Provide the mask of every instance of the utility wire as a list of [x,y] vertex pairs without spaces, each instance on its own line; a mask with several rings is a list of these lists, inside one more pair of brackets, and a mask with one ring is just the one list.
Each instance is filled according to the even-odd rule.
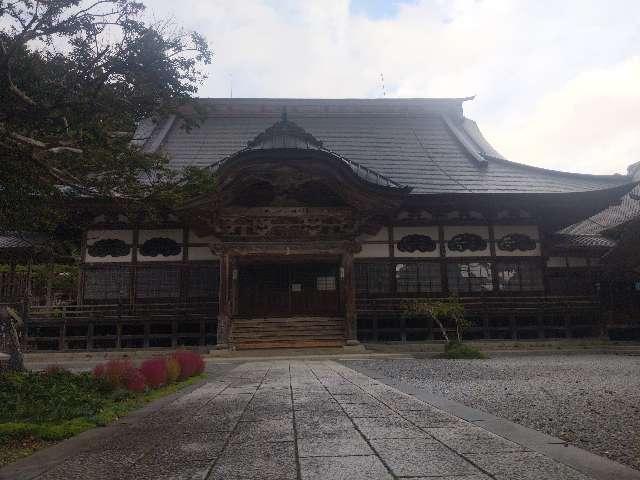
[[[452,176],[442,167],[439,164],[430,154],[427,149],[423,144],[412,125],[409,127],[412,132],[418,143],[424,152],[428,160],[430,160],[433,165],[435,165],[438,170],[452,181],[460,186],[464,189],[470,192],[474,191],[456,179]],[[409,116],[407,113],[407,119]]]

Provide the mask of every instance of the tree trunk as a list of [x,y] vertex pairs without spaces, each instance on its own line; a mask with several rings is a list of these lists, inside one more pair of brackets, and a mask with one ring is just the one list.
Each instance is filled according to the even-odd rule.
[[447,344],[450,343],[450,342],[446,329],[443,324],[437,316],[433,316],[434,319],[438,325]]
[[[21,370],[24,368],[23,363],[23,357],[21,349],[20,341],[16,327],[6,305],[0,306],[0,353],[5,353],[9,355],[8,370]],[[7,367],[0,365],[0,371]]]

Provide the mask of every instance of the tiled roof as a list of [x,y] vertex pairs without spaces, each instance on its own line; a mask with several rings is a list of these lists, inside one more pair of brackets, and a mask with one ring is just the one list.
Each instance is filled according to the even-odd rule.
[[317,139],[295,123],[287,119],[287,111],[283,111],[280,120],[259,134],[252,140],[248,142],[247,147],[211,165],[212,170],[216,170],[222,167],[224,163],[250,151],[277,149],[287,149],[291,148],[324,152],[324,154],[343,163],[362,179],[375,185],[399,189],[410,189],[373,170],[341,156],[324,148],[322,142]]
[[562,233],[577,235],[584,234],[598,234],[640,217],[640,185],[634,188],[631,192],[623,197],[619,205],[614,205],[602,211],[583,221],[565,228]]
[[616,245],[615,241],[599,234],[556,234],[551,239],[551,246],[556,249],[566,250],[583,249],[601,249],[608,250]]
[[188,133],[176,121],[170,120],[160,124],[149,134],[148,124],[144,126],[144,136],[149,138],[144,145],[145,149],[161,149],[169,155],[172,167],[179,168],[189,165],[207,167],[247,147],[247,143],[278,121],[283,107],[287,109],[289,119],[320,141],[325,149],[387,177],[398,184],[413,187],[412,194],[455,193],[560,193],[607,189],[629,183],[629,176],[598,176],[564,173],[532,167],[508,161],[499,155],[483,138],[474,122],[462,117],[462,99],[297,100],[273,99],[202,99],[209,113],[202,125]]
[[25,236],[23,235],[11,232],[5,233],[0,233],[0,250],[19,249],[23,250],[33,248],[33,243],[25,238]]

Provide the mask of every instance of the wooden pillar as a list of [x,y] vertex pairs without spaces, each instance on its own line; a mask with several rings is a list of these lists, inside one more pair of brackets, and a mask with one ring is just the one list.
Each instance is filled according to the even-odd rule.
[[200,319],[199,324],[199,340],[198,342],[199,346],[204,347],[206,344],[206,324],[204,319]]
[[94,346],[94,340],[93,342],[94,334],[94,325],[92,322],[87,325],[86,350],[93,350]]
[[62,351],[66,350],[66,322],[64,322],[59,328],[59,338],[58,351]]
[[563,318],[564,322],[564,327],[566,334],[566,338],[571,338],[572,336],[571,316],[567,313],[565,313]]
[[[150,346],[150,338],[151,328],[150,323],[145,321],[143,325],[143,347],[145,348],[149,348]],[[173,343],[171,347],[174,347]]]
[[224,253],[220,258],[219,264],[220,268],[219,295],[219,308],[217,330],[217,349],[225,349],[229,348],[229,334],[232,310],[231,285],[231,261],[229,253]]
[[26,287],[25,294],[23,300],[27,305],[32,303],[32,285],[33,263],[33,258],[30,256],[28,259],[27,268],[27,272]]
[[544,307],[539,307],[536,314],[537,328],[537,334],[538,338],[542,339],[545,338],[544,312]]
[[516,316],[515,312],[511,312],[509,316],[509,322],[512,340],[517,340],[518,338],[518,328]]
[[10,267],[8,285],[8,297],[13,298],[20,297],[20,290],[17,284],[16,279],[16,267],[17,261],[13,257],[10,261]]
[[488,309],[486,307],[482,309],[482,321],[483,335],[484,339],[490,339],[491,337],[490,324],[490,317]]
[[178,345],[178,329],[179,331],[178,321],[174,319],[171,323],[171,344],[172,348],[176,348]]
[[357,334],[357,318],[356,309],[355,288],[353,252],[345,252],[342,256],[340,274],[342,285],[343,300],[345,317],[345,337],[347,345],[358,345]]
[[53,306],[53,286],[54,266],[52,261],[48,261],[46,265],[46,306]]
[[116,349],[121,349],[122,347],[122,324],[118,322],[116,325]]

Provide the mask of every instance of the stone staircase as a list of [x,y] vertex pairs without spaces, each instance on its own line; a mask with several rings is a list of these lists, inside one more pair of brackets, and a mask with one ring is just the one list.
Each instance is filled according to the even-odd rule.
[[230,334],[230,344],[237,349],[286,348],[340,347],[345,345],[344,326],[344,319],[332,317],[291,317],[287,318],[273,318],[233,319]]

